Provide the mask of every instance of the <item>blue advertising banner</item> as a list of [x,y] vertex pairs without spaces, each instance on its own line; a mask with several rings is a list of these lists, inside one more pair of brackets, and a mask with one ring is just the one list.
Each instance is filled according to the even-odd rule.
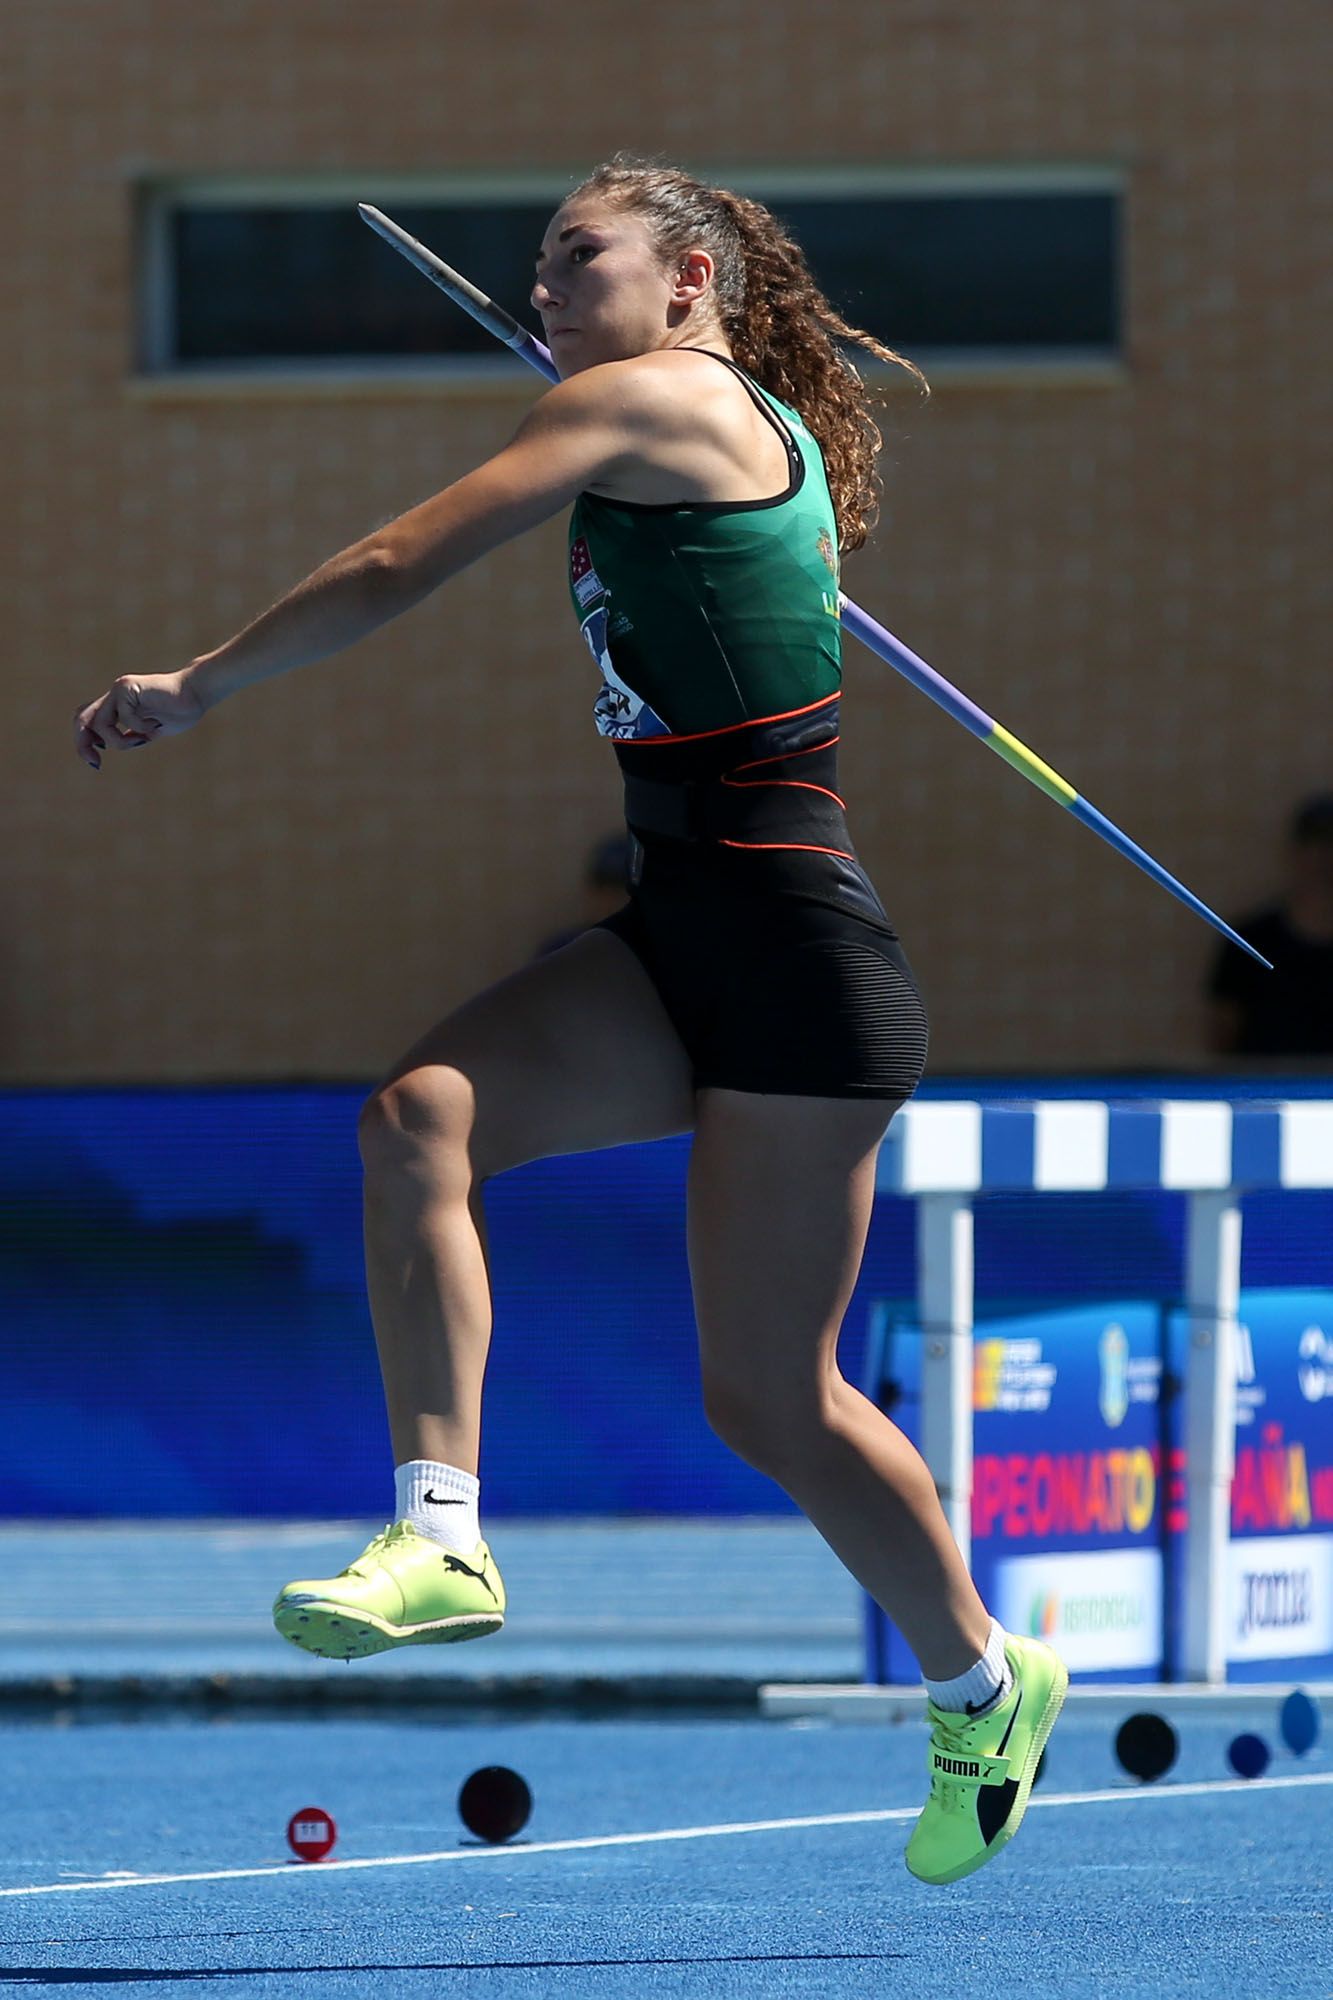
[[[1115,1300],[1093,1306],[977,1322],[974,1339],[972,1569],[984,1600],[1007,1629],[1047,1638],[1080,1680],[1170,1678],[1183,1621],[1183,1543],[1187,1522],[1183,1398],[1164,1393],[1186,1370],[1189,1319],[1157,1301]],[[1333,1290],[1243,1290],[1237,1328],[1236,1440],[1228,1582],[1228,1664],[1232,1680],[1264,1680],[1297,1669],[1305,1676],[1333,1671]],[[919,1443],[921,1331],[906,1311],[881,1302],[872,1310],[867,1392]],[[917,1665],[888,1619],[868,1607],[872,1670],[886,1681],[916,1680]]]
[[[1159,1675],[1164,1664],[1164,1537],[1161,1307],[1154,1301],[1119,1300],[1081,1308],[979,1322],[974,1339],[972,1569],[983,1599],[1008,1630],[1047,1638],[1074,1672],[1087,1679],[1139,1679]],[[872,1329],[871,1371],[880,1402],[916,1442],[919,1437],[920,1328],[882,1308]],[[917,1679],[917,1668],[898,1634],[884,1619],[882,1664],[887,1680]]]
[[[1231,1504],[1227,1655],[1231,1680],[1266,1679],[1298,1665],[1304,1675],[1333,1671],[1333,1290],[1254,1289],[1241,1291],[1237,1327],[1236,1448]],[[1183,1313],[1170,1314],[1167,1346],[1174,1371],[1184,1367],[1189,1325]],[[1183,1478],[1183,1412],[1177,1407],[1172,1416],[1172,1472]],[[1173,1538],[1185,1527],[1184,1503],[1174,1479],[1169,1525]],[[1171,1607],[1173,1631],[1184,1613],[1177,1586]]]

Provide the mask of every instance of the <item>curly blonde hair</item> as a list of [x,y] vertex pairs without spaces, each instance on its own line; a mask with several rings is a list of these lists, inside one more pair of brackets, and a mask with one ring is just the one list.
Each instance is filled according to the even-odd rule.
[[882,485],[875,460],[883,442],[863,379],[836,343],[848,341],[909,372],[928,396],[930,386],[916,365],[841,318],[816,285],[801,249],[764,205],[727,189],[709,186],[669,163],[622,151],[598,167],[564,199],[587,193],[645,218],[663,260],[679,257],[688,248],[703,247],[714,260],[717,315],[738,364],[770,393],[797,410],[821,447],[843,553],[861,547],[875,524]]

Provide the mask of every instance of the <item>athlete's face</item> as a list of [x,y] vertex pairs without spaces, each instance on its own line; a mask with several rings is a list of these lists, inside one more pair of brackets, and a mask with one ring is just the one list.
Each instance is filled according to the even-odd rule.
[[552,217],[537,257],[537,275],[530,301],[544,322],[546,340],[562,379],[597,364],[627,358],[677,344],[687,323],[697,327],[712,278],[712,260],[702,251],[664,265],[642,217],[593,198],[575,196]]

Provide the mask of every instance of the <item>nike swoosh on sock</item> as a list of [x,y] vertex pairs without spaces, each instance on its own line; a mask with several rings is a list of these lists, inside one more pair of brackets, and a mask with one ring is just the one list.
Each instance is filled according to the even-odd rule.
[[972,1718],[988,1713],[1000,1704],[1013,1691],[1014,1679],[1011,1672],[1007,1672],[1006,1680],[1002,1680],[1000,1687],[986,1701],[975,1705],[968,1702],[964,1704],[966,1714]]

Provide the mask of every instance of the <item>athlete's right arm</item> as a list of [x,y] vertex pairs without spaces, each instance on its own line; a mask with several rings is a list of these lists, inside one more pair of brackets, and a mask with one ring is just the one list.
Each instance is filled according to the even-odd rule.
[[95,769],[103,747],[130,748],[183,729],[226,696],[257,682],[340,651],[407,610],[471,563],[570,505],[582,489],[631,463],[642,431],[644,401],[638,364],[633,360],[597,366],[553,387],[529,410],[509,444],[477,469],[332,558],[224,644],[176,674],[122,676],[104,696],[80,710],[75,719],[76,750]]
[[528,412],[510,443],[484,464],[333,558],[225,645],[196,662],[192,674],[208,706],[239,688],[343,648],[408,609],[479,558],[567,507],[586,485],[620,462],[626,451],[625,390],[609,380],[622,364],[586,372],[551,388]]

